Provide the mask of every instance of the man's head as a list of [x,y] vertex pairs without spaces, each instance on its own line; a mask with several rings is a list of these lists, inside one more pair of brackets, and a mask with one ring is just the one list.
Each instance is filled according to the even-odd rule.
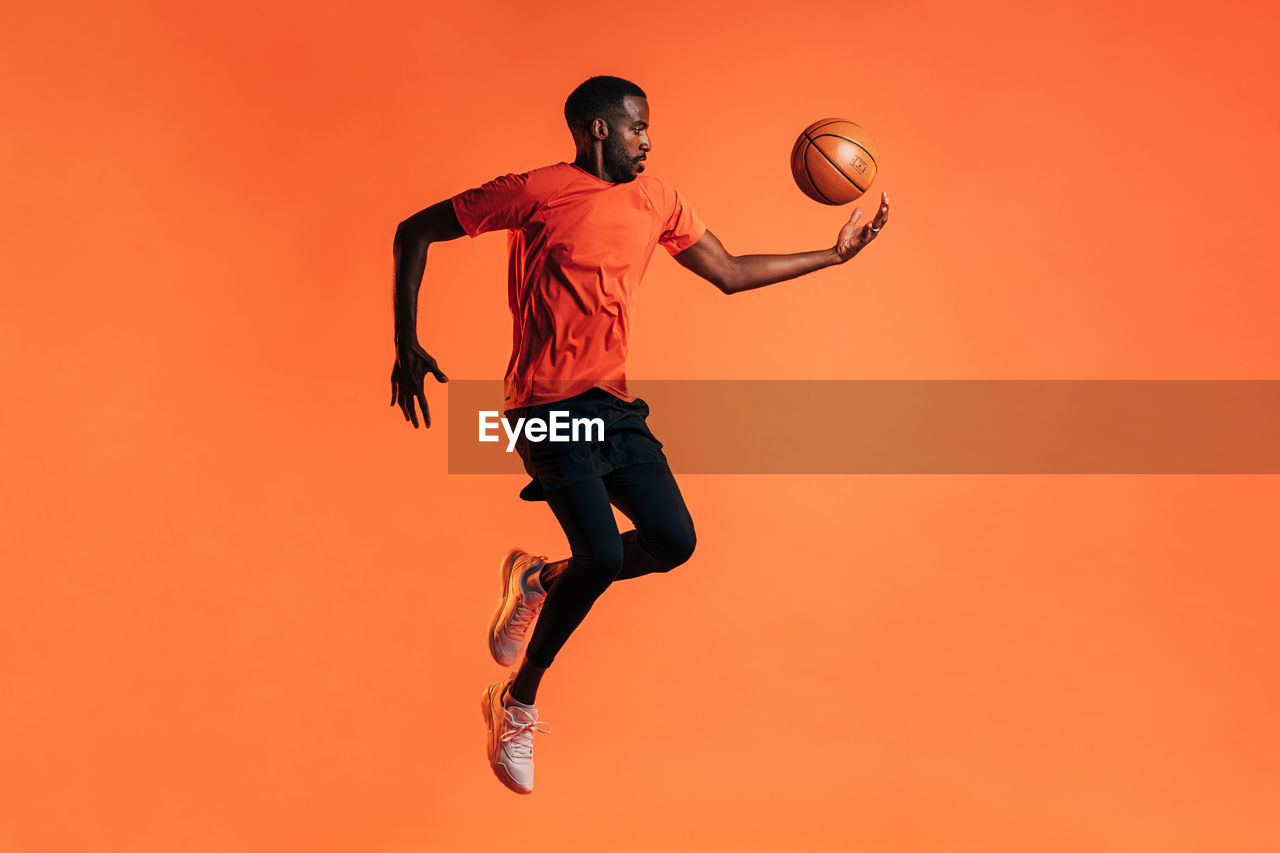
[[565,116],[579,153],[589,152],[599,145],[608,180],[616,182],[632,181],[644,168],[643,159],[651,147],[648,132],[649,115],[646,95],[638,86],[624,79],[610,76],[597,76],[587,80],[570,94],[565,105]]

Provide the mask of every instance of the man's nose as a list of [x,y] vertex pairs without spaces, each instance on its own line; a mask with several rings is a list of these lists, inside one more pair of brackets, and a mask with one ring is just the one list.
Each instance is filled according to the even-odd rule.
[[651,148],[651,142],[647,134],[642,135],[640,142],[640,150],[648,152]]

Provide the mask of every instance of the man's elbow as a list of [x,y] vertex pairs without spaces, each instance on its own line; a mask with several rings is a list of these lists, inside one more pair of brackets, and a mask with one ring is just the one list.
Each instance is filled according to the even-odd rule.
[[418,243],[429,244],[433,239],[421,219],[411,217],[398,223],[393,244],[395,248],[400,248],[410,243]]
[[735,258],[716,270],[710,278],[713,285],[726,295],[732,295],[740,291],[740,272]]

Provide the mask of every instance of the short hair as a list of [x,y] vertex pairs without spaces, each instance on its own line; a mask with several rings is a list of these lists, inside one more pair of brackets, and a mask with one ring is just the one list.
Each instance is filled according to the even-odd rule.
[[582,83],[569,95],[564,108],[565,118],[571,131],[585,130],[596,117],[608,120],[622,112],[624,98],[628,96],[646,98],[645,92],[632,82],[614,76],[595,76]]

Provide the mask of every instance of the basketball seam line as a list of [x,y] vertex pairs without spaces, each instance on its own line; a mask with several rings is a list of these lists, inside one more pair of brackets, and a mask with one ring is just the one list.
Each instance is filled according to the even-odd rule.
[[[812,146],[835,168],[837,172],[843,176],[856,188],[862,193],[866,193],[866,189],[860,186],[842,170],[838,164],[819,146],[817,146],[813,139],[805,133],[806,138],[808,138]],[[834,134],[825,134],[821,136],[831,136],[843,139],[852,142],[852,140],[848,140],[844,137],[839,137]],[[807,170],[807,157],[806,159],[806,172]],[[856,146],[861,149],[863,146]],[[810,175],[811,182],[813,180]]]
[[875,155],[868,149],[855,140],[848,137],[833,133],[822,134],[812,137],[815,142],[817,138],[831,137],[842,139],[853,144],[865,153],[873,166],[877,164]]
[[832,124],[846,122],[844,119],[833,119],[811,128],[810,128],[803,133],[806,137],[812,132]]
[[809,179],[810,185],[823,199],[827,203],[833,205],[837,203],[830,199],[819,189],[810,172],[807,159],[807,152],[809,147],[816,147],[806,133],[804,138],[808,139],[809,144],[801,154],[802,159],[804,163],[806,177]]

